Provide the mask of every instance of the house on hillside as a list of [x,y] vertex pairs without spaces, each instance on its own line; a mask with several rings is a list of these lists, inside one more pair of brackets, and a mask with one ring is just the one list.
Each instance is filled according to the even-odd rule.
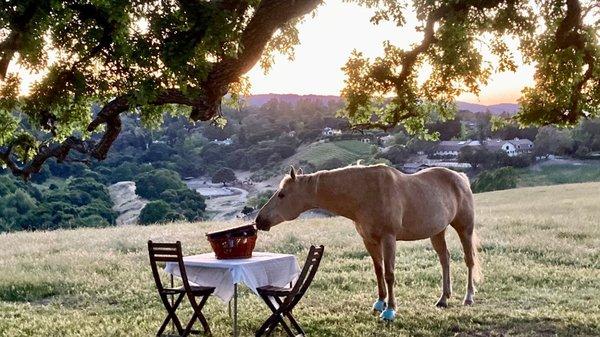
[[338,129],[336,129],[329,127],[325,127],[322,131],[322,135],[326,137],[338,135],[342,135],[342,131]]
[[415,173],[427,168],[431,167],[430,165],[422,163],[406,163],[401,167],[401,171],[404,173],[410,174]]
[[480,147],[481,143],[478,141],[466,140],[468,141],[441,141],[437,146],[434,155],[439,156],[450,156],[457,157],[459,154],[461,149],[468,146],[476,147]]
[[507,153],[507,155],[511,157],[524,154],[532,153],[534,146],[533,142],[527,139],[522,139],[516,138],[512,140],[488,139],[482,142],[469,140],[465,141],[443,141],[438,144],[434,153],[435,156],[453,157],[457,157],[462,149],[469,146],[476,148],[484,148],[491,152],[496,152],[501,150]]
[[379,142],[381,146],[388,146],[392,144],[395,138],[393,135],[386,135],[384,136],[378,137],[378,144]]
[[489,139],[484,142],[484,147],[491,152],[495,152],[501,150],[506,152],[508,156],[512,157],[515,156],[530,153],[532,153],[534,145],[533,142],[527,139],[522,139],[516,138],[512,140]]
[[219,145],[223,145],[228,146],[233,144],[233,140],[230,138],[228,138],[224,140],[219,140],[215,139],[212,141],[210,142]]

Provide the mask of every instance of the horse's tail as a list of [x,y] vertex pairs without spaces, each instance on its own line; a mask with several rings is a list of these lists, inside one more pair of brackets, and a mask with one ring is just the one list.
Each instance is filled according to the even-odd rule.
[[481,258],[479,252],[478,252],[480,248],[481,244],[480,238],[475,229],[471,236],[472,243],[473,259],[473,280],[477,283],[483,283],[484,277],[481,265]]

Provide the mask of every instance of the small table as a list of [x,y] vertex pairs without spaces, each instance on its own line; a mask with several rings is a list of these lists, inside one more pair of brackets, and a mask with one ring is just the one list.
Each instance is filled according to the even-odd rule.
[[[189,281],[198,285],[217,288],[213,294],[225,302],[229,302],[233,297],[233,335],[237,337],[237,283],[243,283],[255,293],[257,293],[256,288],[269,285],[284,287],[298,277],[300,269],[295,255],[264,252],[254,252],[252,258],[240,259],[218,260],[213,253],[208,253],[184,257],[184,263]],[[177,262],[167,262],[165,268],[166,272],[176,276],[180,276],[179,268]]]

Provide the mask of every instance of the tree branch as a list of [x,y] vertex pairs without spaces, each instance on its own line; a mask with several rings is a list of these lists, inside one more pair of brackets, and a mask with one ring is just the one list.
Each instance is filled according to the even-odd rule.
[[556,50],[563,50],[572,48],[583,53],[583,60],[588,66],[586,71],[578,82],[574,86],[570,99],[571,111],[567,114],[558,114],[558,118],[574,124],[581,115],[581,104],[582,94],[581,92],[585,85],[593,76],[596,61],[595,56],[595,52],[585,35],[581,31],[583,28],[583,17],[587,14],[582,12],[582,6],[578,0],[566,0],[567,7],[566,14],[560,23],[555,35]]

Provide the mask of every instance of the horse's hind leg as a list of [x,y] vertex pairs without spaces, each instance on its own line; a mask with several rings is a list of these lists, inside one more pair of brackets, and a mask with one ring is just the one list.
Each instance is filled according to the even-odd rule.
[[430,238],[432,245],[438,256],[442,269],[442,293],[439,299],[436,304],[437,307],[441,307],[443,308],[447,307],[447,300],[451,297],[451,293],[450,264],[450,255],[446,245],[445,234],[446,230],[443,231]]
[[378,291],[378,299],[373,305],[373,310],[379,313],[383,312],[386,308],[385,298],[387,294],[385,286],[383,263],[382,248],[380,242],[372,240],[363,239],[365,246],[371,257],[373,261],[374,270],[376,275]]
[[463,304],[466,305],[470,305],[474,302],[473,298],[475,290],[474,283],[474,279],[479,276],[479,263],[477,253],[476,237],[474,231],[474,217],[471,215],[461,217],[452,222],[452,225],[456,230],[460,238],[463,248],[465,256],[465,261],[468,269],[467,288]]

